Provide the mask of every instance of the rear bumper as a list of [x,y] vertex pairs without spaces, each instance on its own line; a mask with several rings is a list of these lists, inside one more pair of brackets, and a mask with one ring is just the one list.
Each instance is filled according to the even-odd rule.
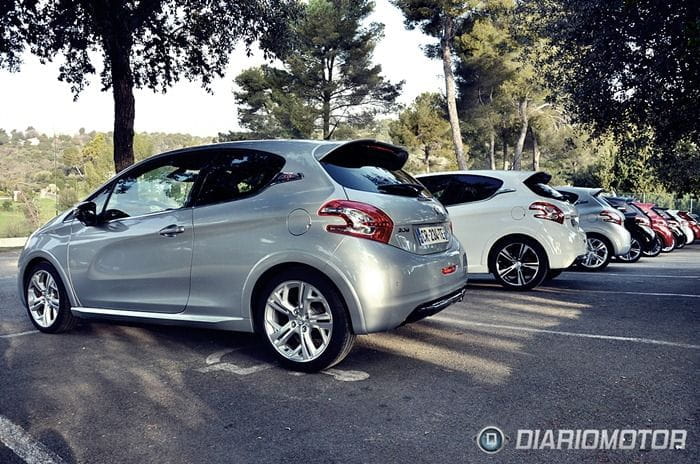
[[460,297],[467,282],[466,254],[458,241],[453,239],[450,248],[443,252],[426,255],[417,255],[395,247],[367,240],[349,237],[345,239],[335,251],[331,265],[337,269],[342,270],[344,285],[352,289],[355,299],[356,315],[351,314],[355,334],[364,334],[391,330],[407,322],[409,318],[427,317],[431,311],[437,312],[458,300],[457,293]]
[[438,299],[419,306],[410,313],[403,324],[412,323],[436,314],[453,304],[462,301],[466,292],[466,286],[459,290],[446,295]]

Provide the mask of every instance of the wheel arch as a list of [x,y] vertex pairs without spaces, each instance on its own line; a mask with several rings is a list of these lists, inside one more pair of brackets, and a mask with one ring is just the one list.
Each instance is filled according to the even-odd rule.
[[23,259],[19,272],[18,285],[20,300],[23,305],[27,304],[24,288],[30,273],[35,266],[41,263],[48,263],[54,268],[59,275],[66,290],[71,306],[79,306],[79,303],[68,275],[55,257],[48,253],[41,251],[33,254]]

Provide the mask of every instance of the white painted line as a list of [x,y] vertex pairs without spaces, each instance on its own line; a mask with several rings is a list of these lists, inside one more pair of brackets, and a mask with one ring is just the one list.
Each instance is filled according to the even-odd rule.
[[694,279],[700,279],[700,275],[696,276],[692,275],[676,275],[654,274],[639,274],[617,273],[613,273],[605,271],[599,274],[595,273],[583,272],[579,272],[565,271],[566,274],[573,276],[573,275],[580,276],[615,276],[634,277],[667,278]]
[[21,427],[13,423],[3,416],[0,416],[0,441],[28,464],[61,464],[65,462],[57,455],[47,448],[41,443],[36,441]]
[[[528,327],[513,326],[496,324],[467,321],[459,321],[460,325],[470,326],[487,327],[499,329],[537,333],[542,333],[575,337],[608,340],[632,342],[657,345],[670,346],[691,349],[700,349],[700,345],[689,344],[644,338],[634,337],[626,337],[581,333],[532,328]],[[433,316],[433,318],[442,320],[450,323],[454,323],[454,319],[448,319]]]
[[206,373],[216,371],[223,371],[232,373],[243,376],[248,375],[269,369],[274,366],[270,364],[259,364],[244,368],[231,363],[218,363],[202,368],[196,369],[196,371],[202,373]]
[[559,289],[550,287],[541,287],[536,290],[551,293],[568,293],[572,292],[581,293],[594,293],[617,294],[621,294],[641,296],[664,296],[673,297],[696,298],[700,298],[700,294],[690,294],[668,293],[640,292],[621,291],[613,290],[601,290],[581,289],[563,288]]
[[335,369],[331,368],[320,372],[332,376],[335,380],[347,382],[363,381],[369,378],[369,374],[363,371],[353,370],[347,370]]
[[31,330],[33,331],[28,331],[17,333],[2,335],[0,335],[0,338],[12,338],[27,335],[35,334],[40,333],[38,330]]

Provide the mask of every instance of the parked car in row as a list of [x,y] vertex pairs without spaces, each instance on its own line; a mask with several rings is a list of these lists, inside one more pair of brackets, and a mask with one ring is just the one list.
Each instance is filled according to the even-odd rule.
[[681,218],[686,220],[691,228],[694,234],[694,240],[700,240],[700,223],[698,223],[698,219],[694,217],[691,213],[684,211],[675,210],[677,215]]
[[623,224],[630,233],[631,237],[630,251],[626,254],[616,256],[620,261],[633,263],[638,261],[643,256],[655,257],[661,252],[661,242],[651,227],[651,222],[644,212],[633,205],[630,198],[626,198],[607,196],[601,197],[597,197],[622,212],[625,218]]
[[685,236],[685,244],[693,243],[695,239],[695,235],[693,230],[687,220],[678,215],[678,210],[674,210],[666,208],[661,208],[664,212],[673,221],[674,221],[683,232]]
[[[346,143],[311,141],[248,141],[189,148],[151,157],[119,173],[77,207],[60,215],[32,234],[19,258],[19,290],[31,321],[42,332],[57,333],[73,327],[77,317],[94,317],[188,325],[257,333],[280,363],[293,369],[315,371],[337,364],[348,354],[357,335],[387,330],[434,314],[464,297],[467,265],[463,248],[452,234],[447,210],[416,180],[402,169],[408,157],[406,150],[385,143],[363,140]],[[567,231],[556,236],[576,241],[572,209],[564,226],[562,209],[540,204],[534,212]],[[524,262],[541,259],[538,278],[550,268],[536,245],[521,240],[538,254],[500,247]],[[568,256],[557,265],[568,266]]]
[[578,263],[584,270],[597,271],[604,269],[614,256],[626,255],[631,249],[631,234],[623,225],[625,217],[622,213],[605,202],[601,197],[604,189],[596,188],[568,187],[557,187],[558,191],[571,203],[575,205],[579,213],[581,226],[585,231],[587,239],[587,252],[585,257]]
[[652,208],[656,205],[652,203],[631,202],[632,204],[644,212],[650,220],[652,228],[660,239],[662,244],[662,248],[661,251],[665,253],[671,252],[676,246],[676,238],[667,221]]
[[559,193],[548,185],[551,176],[545,172],[505,171],[459,171],[417,176],[420,181],[448,210],[456,235],[466,249],[469,273],[491,273],[503,287],[515,290],[527,290],[536,287],[548,277],[554,277],[570,266],[586,253],[586,237],[579,225],[579,216],[573,206],[567,203]]

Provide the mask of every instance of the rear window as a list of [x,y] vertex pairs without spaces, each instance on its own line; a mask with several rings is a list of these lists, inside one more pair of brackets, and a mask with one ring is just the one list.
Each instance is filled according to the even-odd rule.
[[578,201],[579,197],[577,194],[571,192],[563,191],[556,191],[562,196],[564,200],[571,204],[575,204]]
[[356,190],[377,193],[416,197],[420,195],[427,197],[431,194],[413,177],[401,169],[406,160],[405,152],[389,145],[381,144],[349,144],[334,151],[321,160],[321,164],[328,174],[338,183],[344,187]]
[[564,201],[566,201],[562,194],[550,186],[548,184],[552,176],[544,172],[537,172],[525,180],[524,183],[533,193],[542,197]]
[[421,181],[428,189],[443,205],[448,206],[485,200],[491,198],[500,189],[503,184],[501,180],[486,176],[474,175],[437,175],[433,176],[421,177]]

